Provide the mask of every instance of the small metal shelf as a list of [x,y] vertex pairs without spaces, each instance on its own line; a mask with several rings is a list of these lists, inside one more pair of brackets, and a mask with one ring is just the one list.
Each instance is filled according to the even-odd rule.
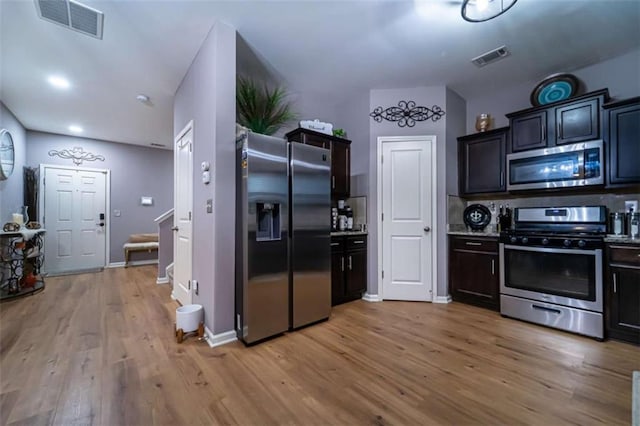
[[44,229],[36,230],[25,229],[15,232],[0,232],[0,301],[10,300],[43,291],[45,285],[40,273],[43,262],[43,241]]

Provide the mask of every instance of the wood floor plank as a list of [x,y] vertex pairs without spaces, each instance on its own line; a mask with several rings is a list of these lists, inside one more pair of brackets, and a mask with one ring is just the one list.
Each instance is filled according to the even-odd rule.
[[640,369],[640,348],[621,342],[602,342],[502,317],[494,312],[456,303],[446,305],[396,302],[370,303],[358,301],[335,307],[330,320],[250,347],[236,342],[214,349],[192,337],[177,345],[174,332],[176,303],[170,299],[170,286],[156,286],[154,266],[104,270],[100,273],[48,278],[45,292],[0,305],[0,424],[113,425],[293,425],[538,424],[629,425],[631,413],[631,371]]

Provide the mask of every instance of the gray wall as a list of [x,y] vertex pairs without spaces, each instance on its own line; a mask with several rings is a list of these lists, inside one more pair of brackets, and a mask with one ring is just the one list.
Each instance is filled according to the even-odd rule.
[[19,212],[19,207],[23,205],[23,189],[24,185],[23,170],[26,159],[26,130],[9,109],[0,101],[0,129],[7,129],[11,134],[14,143],[15,161],[13,173],[8,179],[0,182],[0,227],[5,223],[11,221],[11,217],[12,213]]
[[[608,88],[612,98],[623,99],[640,95],[640,49],[581,69],[570,71],[586,85],[586,91],[591,91]],[[475,124],[476,116],[482,113],[490,113],[494,120],[493,128],[508,126],[509,122],[505,114],[532,107],[529,100],[532,89],[547,75],[542,75],[539,79],[512,87],[496,89],[493,93],[480,97],[467,99],[467,129],[466,134],[476,133]]]
[[[394,122],[384,121],[380,123],[370,120],[369,161],[369,198],[368,207],[369,241],[370,248],[368,255],[369,280],[368,293],[373,294],[380,294],[379,284],[377,250],[379,239],[377,232],[377,222],[381,212],[377,205],[377,137],[384,136],[436,135],[437,157],[434,162],[437,166],[437,189],[436,198],[438,205],[446,206],[447,147],[446,130],[446,116],[440,120],[435,122],[430,120],[416,123],[415,127],[400,127]],[[374,90],[370,91],[370,102],[368,112],[379,106],[385,108],[396,105],[401,100],[414,100],[417,105],[428,106],[438,105],[446,111],[446,101],[447,89],[443,87],[418,87],[420,88]],[[445,208],[438,210],[436,221],[439,232],[437,239],[438,265],[437,293],[434,297],[447,295],[446,269],[447,264],[446,251],[446,229],[447,213]]]
[[[104,169],[110,169],[111,173],[110,259],[111,263],[124,261],[123,245],[132,233],[155,233],[157,229],[154,219],[171,208],[173,204],[173,158],[172,151],[149,148],[120,143],[32,131],[27,131],[27,165],[35,167],[41,164],[59,165],[74,167],[72,160],[48,156],[49,150],[61,150],[79,147],[94,154],[104,155],[105,161],[84,162],[81,167]],[[140,196],[153,196],[153,206],[141,206]],[[149,255],[145,253],[132,253],[131,260],[149,259]],[[116,218],[113,214],[113,210],[121,210],[121,216]]]
[[447,169],[446,173],[447,179],[447,194],[458,195],[458,161],[457,138],[465,133],[466,119],[466,102],[462,97],[452,90],[447,88],[446,108],[445,109],[446,113],[445,117],[446,123],[446,136],[447,140],[446,147],[446,163]]
[[[236,66],[236,34],[234,29],[218,21],[211,29],[178,89],[174,101],[174,134],[180,132],[191,119],[194,123],[193,159],[194,163],[193,212],[193,278],[199,282],[199,294],[194,296],[193,302],[204,306],[205,326],[215,334],[233,331],[234,321],[235,203],[235,92]],[[210,161],[212,168],[212,183],[208,185],[201,184],[200,165],[201,161]],[[205,208],[207,199],[214,199],[214,213],[208,214]]]

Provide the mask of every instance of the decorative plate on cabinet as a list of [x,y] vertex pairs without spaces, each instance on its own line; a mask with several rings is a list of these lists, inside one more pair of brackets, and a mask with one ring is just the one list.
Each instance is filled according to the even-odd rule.
[[489,209],[485,206],[481,204],[473,204],[465,208],[463,215],[463,219],[466,226],[473,230],[483,230],[491,221],[491,213]]
[[533,106],[538,106],[545,105],[564,100],[576,95],[578,91],[580,82],[576,76],[566,73],[557,73],[549,76],[536,85],[530,96],[530,101]]

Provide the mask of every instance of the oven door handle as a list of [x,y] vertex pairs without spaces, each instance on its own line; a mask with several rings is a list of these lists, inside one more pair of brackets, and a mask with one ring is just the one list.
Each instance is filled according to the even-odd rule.
[[596,254],[603,251],[600,249],[587,250],[577,249],[565,249],[553,248],[531,247],[525,247],[521,246],[509,245],[505,244],[504,247],[505,249],[522,251],[537,252],[549,253],[572,254],[577,254],[598,255]]
[[543,311],[549,312],[560,315],[562,313],[560,310],[543,306],[542,306],[534,304],[531,305],[533,309]]

